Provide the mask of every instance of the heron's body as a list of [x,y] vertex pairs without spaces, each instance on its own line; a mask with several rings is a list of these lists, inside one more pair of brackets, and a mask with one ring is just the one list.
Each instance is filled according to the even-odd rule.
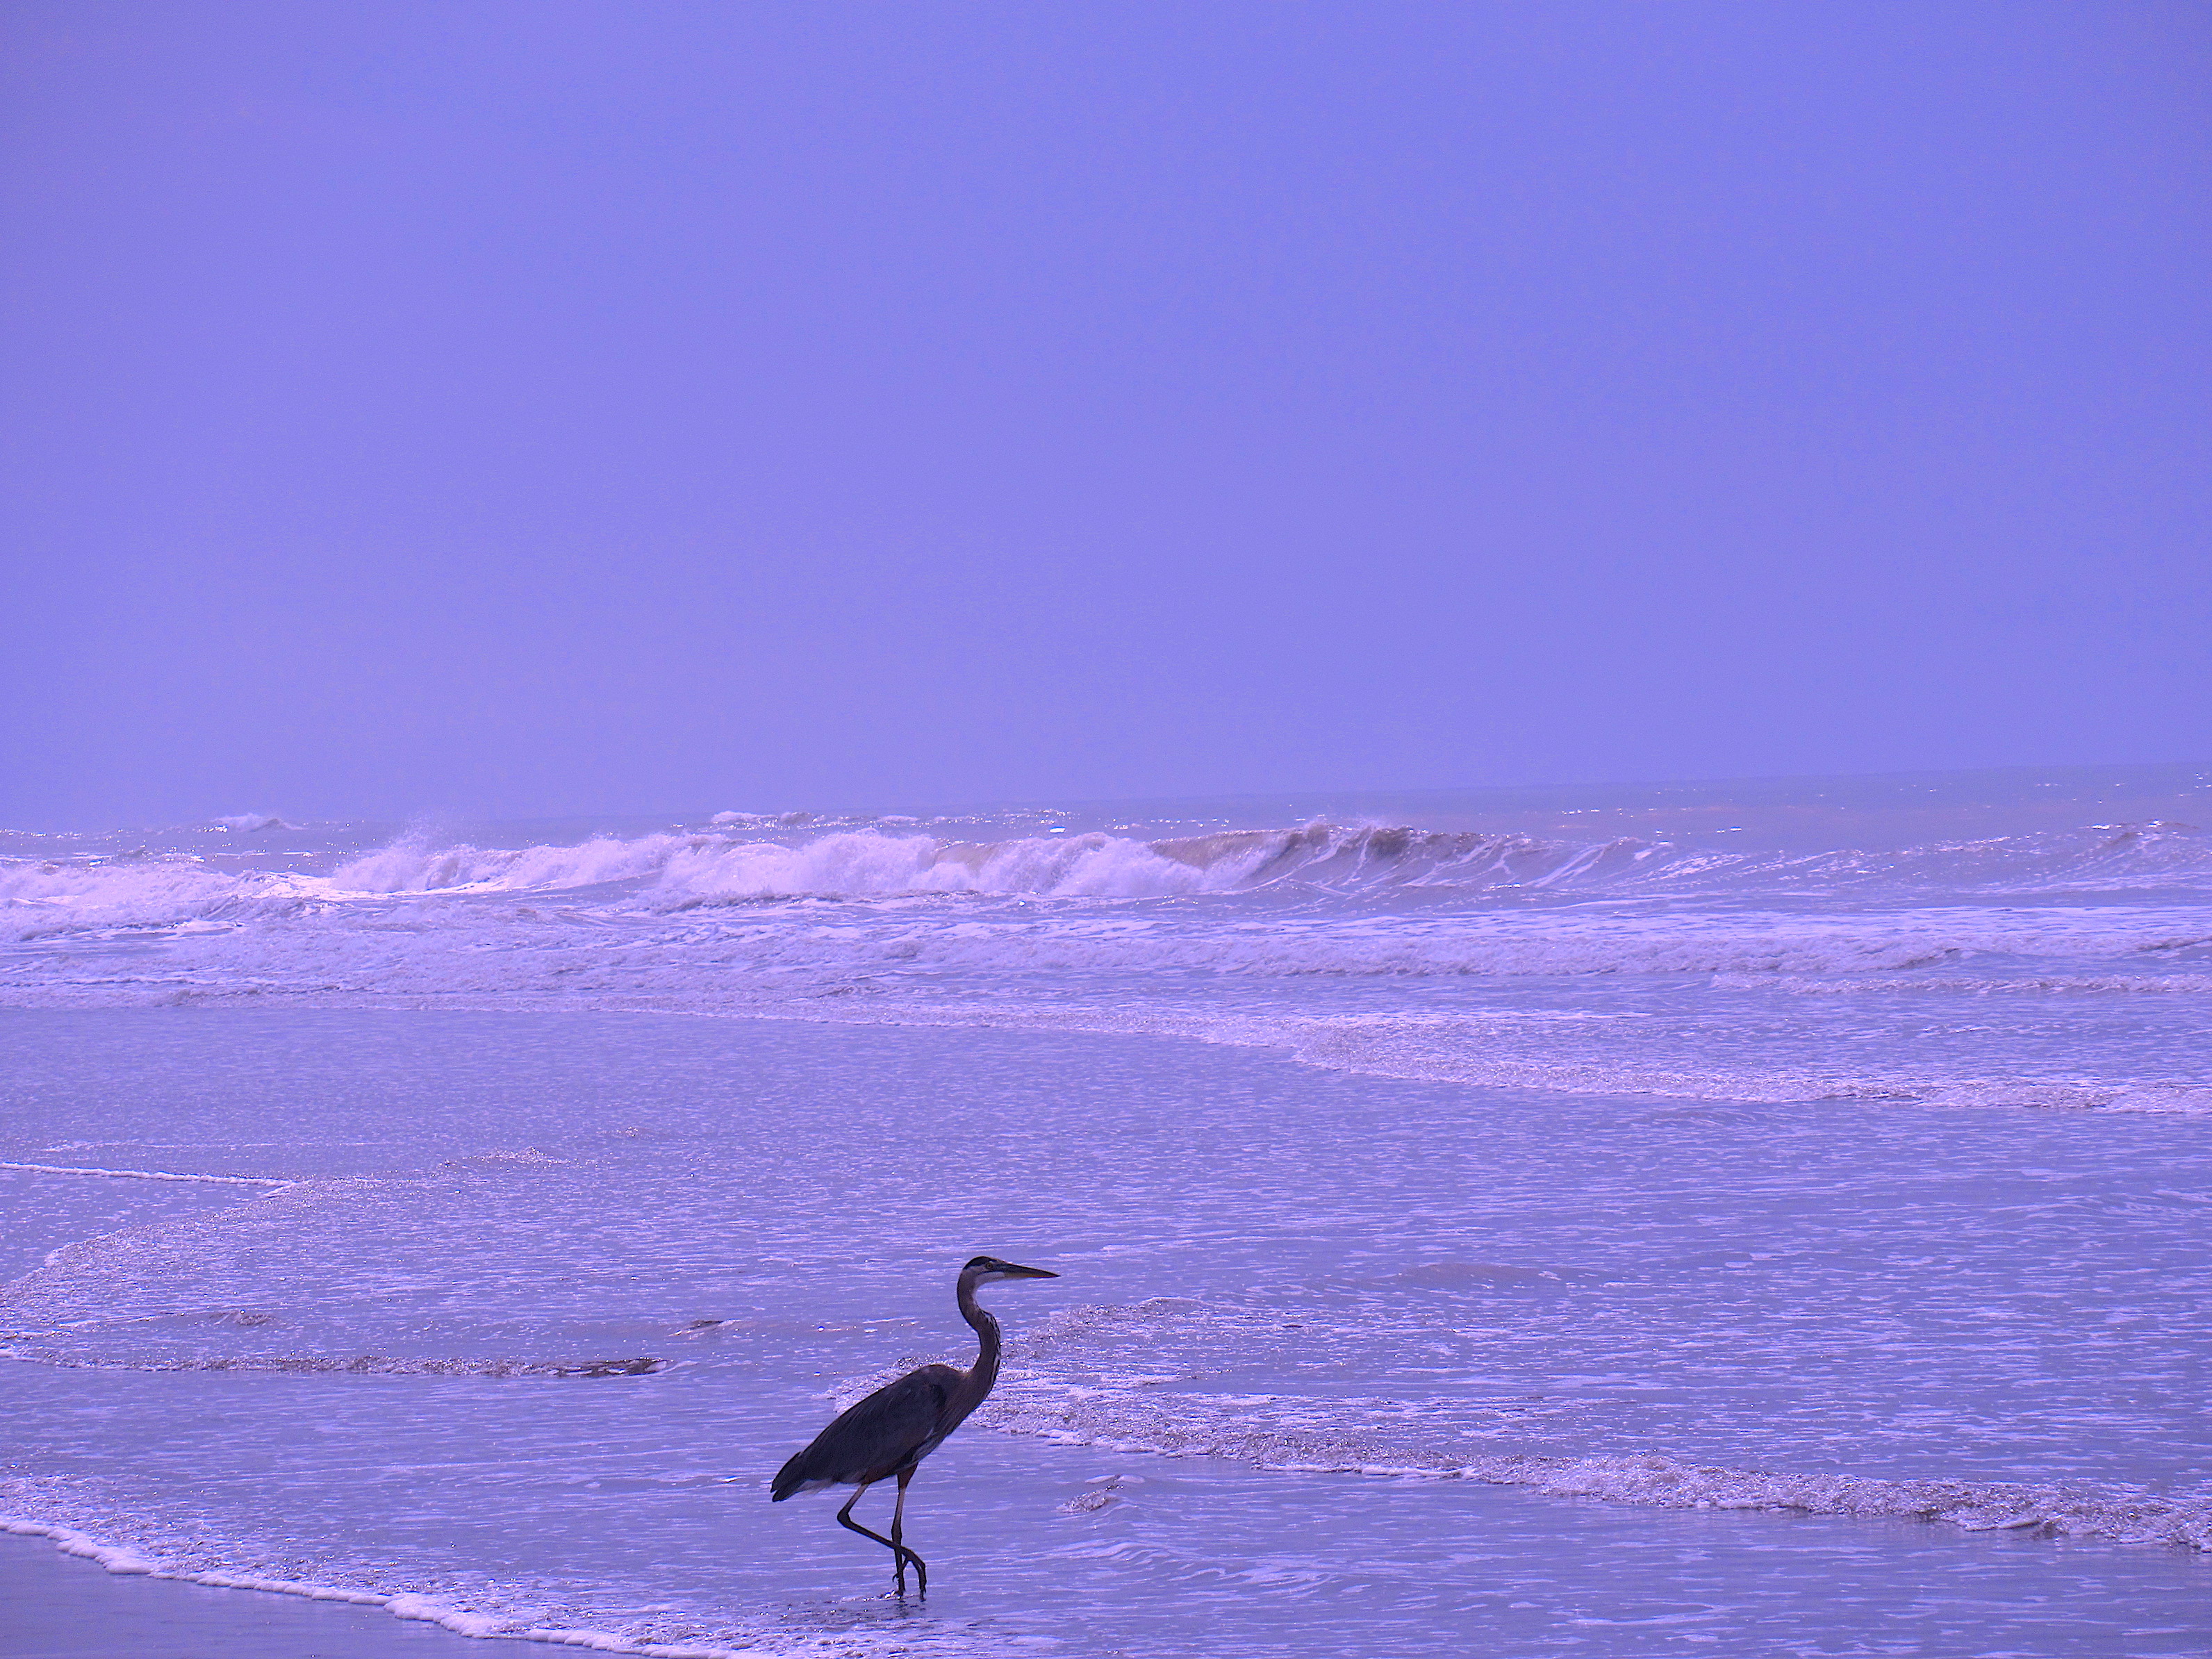
[[[963,1269],[957,1289],[961,1315],[979,1335],[976,1364],[966,1370],[940,1363],[920,1368],[869,1395],[842,1413],[806,1447],[787,1462],[773,1481],[772,1498],[779,1502],[798,1493],[846,1484],[859,1487],[837,1516],[841,1524],[887,1546],[894,1553],[897,1586],[903,1594],[906,1566],[911,1561],[926,1595],[927,1564],[902,1541],[904,1492],[918,1465],[981,1403],[997,1380],[1001,1347],[1000,1327],[975,1299],[980,1285],[1005,1279],[1057,1277],[1054,1273],[978,1256]],[[851,1519],[851,1510],[872,1485],[895,1477],[899,1489],[890,1536],[886,1539]]]
[[870,1484],[911,1470],[944,1440],[988,1390],[988,1380],[978,1389],[970,1383],[973,1374],[946,1364],[935,1364],[911,1372],[863,1399],[835,1419],[808,1447],[787,1462],[773,1486],[775,1500],[840,1485]]

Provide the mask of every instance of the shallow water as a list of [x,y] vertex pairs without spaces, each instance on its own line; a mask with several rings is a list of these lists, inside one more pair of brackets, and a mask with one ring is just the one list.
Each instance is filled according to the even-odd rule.
[[[1333,1071],[1244,1048],[1146,1036],[875,1028],[659,1014],[102,1009],[0,1012],[1,1158],[11,1164],[264,1179],[264,1187],[3,1170],[14,1267],[61,1246],[0,1300],[14,1447],[2,1507],[193,1571],[417,1595],[498,1627],[590,1628],[629,1641],[868,1653],[2186,1653],[2207,1649],[2205,1329],[2212,1280],[2212,1157],[2194,1117],[1851,1100],[1729,1104],[1517,1091]],[[905,1364],[972,1351],[951,1309],[951,1272],[978,1249],[1060,1269],[1063,1280],[991,1292],[1010,1332],[1009,1370],[990,1406],[929,1462],[913,1490],[911,1534],[934,1569],[927,1605],[888,1600],[884,1553],[835,1528],[829,1498],[768,1504],[765,1477],[844,1400]]]

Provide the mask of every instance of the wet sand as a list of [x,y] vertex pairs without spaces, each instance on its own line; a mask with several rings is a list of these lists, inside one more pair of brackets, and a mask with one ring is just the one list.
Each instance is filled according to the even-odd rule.
[[[484,1659],[484,1646],[434,1625],[398,1618],[380,1608],[110,1572],[94,1562],[63,1553],[44,1537],[0,1537],[0,1659]],[[534,1644],[524,1651],[550,1651]]]

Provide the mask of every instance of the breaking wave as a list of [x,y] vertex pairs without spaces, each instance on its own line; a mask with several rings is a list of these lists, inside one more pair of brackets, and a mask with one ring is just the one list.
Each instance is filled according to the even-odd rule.
[[117,927],[173,927],[202,921],[237,921],[295,914],[319,895],[321,883],[286,872],[230,872],[206,867],[195,859],[119,858],[99,860],[0,862],[0,939],[24,942],[76,932]]
[[566,848],[443,855],[418,878],[392,882],[407,859],[392,849],[361,861],[336,877],[382,891],[483,883],[509,888],[651,878],[653,897],[672,904],[803,896],[860,896],[952,892],[1063,898],[1144,898],[1282,889],[1355,892],[1403,888],[1491,891],[1827,891],[1850,890],[2021,891],[2212,885],[2212,836],[2181,824],[2116,826],[1874,853],[1845,850],[1810,854],[1721,852],[1626,836],[1589,844],[1522,836],[1320,823],[1144,841],[1103,833],[970,842],[872,830],[827,835],[800,844],[674,835]]
[[1245,893],[1373,895],[1400,891],[1491,899],[1847,895],[1859,897],[2212,890],[2212,834],[2174,823],[2104,827],[1875,852],[1733,853],[1627,837],[1587,844],[1528,836],[1320,823],[1145,841],[1103,832],[967,842],[877,828],[781,840],[732,833],[596,836],[574,844],[492,848],[407,837],[339,863],[326,874],[218,868],[193,855],[0,861],[0,938],[28,940],[74,931],[272,918],[381,896],[606,891],[606,897],[660,911],[783,899],[955,895],[1054,899],[1152,899]]

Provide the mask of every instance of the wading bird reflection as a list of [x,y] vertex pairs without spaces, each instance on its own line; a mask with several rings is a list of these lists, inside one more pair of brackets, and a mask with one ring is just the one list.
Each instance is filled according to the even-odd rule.
[[[982,1402],[997,1380],[1002,1337],[997,1322],[975,1299],[980,1286],[1009,1279],[1056,1279],[1056,1273],[984,1255],[969,1260],[959,1275],[957,1292],[958,1310],[981,1339],[976,1362],[968,1370],[941,1363],[921,1367],[861,1400],[840,1415],[779,1471],[771,1488],[773,1501],[840,1484],[859,1487],[836,1516],[841,1525],[889,1547],[894,1553],[897,1592],[903,1595],[908,1563],[916,1570],[919,1594],[927,1595],[927,1563],[902,1542],[902,1511],[906,1489],[920,1462]],[[852,1519],[852,1510],[872,1484],[896,1476],[898,1488],[890,1538],[874,1532]]]

